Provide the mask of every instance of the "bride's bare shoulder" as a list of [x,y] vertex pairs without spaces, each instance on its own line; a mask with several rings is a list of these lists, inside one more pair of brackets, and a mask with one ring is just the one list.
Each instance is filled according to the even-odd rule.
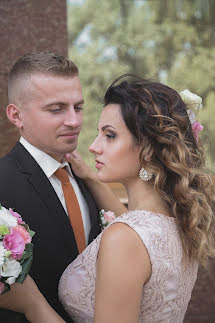
[[99,258],[104,260],[106,264],[111,262],[112,266],[117,267],[119,261],[121,265],[128,267],[136,268],[138,267],[143,276],[145,282],[150,277],[151,271],[151,265],[149,256],[146,248],[142,240],[135,230],[134,231],[131,227],[124,223],[120,223],[116,222],[109,226],[104,232],[102,236],[99,251]]

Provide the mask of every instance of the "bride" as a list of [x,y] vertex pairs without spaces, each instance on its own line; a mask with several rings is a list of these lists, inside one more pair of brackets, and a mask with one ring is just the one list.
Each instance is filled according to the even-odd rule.
[[[115,323],[154,322],[183,322],[184,317],[196,279],[199,264],[206,265],[209,256],[215,256],[212,232],[214,217],[211,207],[214,197],[213,184],[209,175],[204,172],[204,159],[199,141],[197,127],[192,126],[194,113],[186,108],[190,108],[176,91],[160,83],[152,82],[132,75],[123,75],[112,83],[104,96],[104,106],[98,126],[98,135],[90,147],[90,151],[95,155],[97,175],[86,166],[77,153],[66,157],[71,163],[76,174],[84,179],[96,198],[98,182],[119,182],[125,186],[128,196],[128,212],[118,217],[65,269],[59,284],[59,298],[67,311],[75,322]],[[64,322],[61,318],[55,313],[40,293],[29,275],[22,285],[15,283],[8,294],[8,300],[0,305],[24,313],[30,322]],[[192,114],[192,121],[188,118]],[[109,203],[111,211],[111,199]]]

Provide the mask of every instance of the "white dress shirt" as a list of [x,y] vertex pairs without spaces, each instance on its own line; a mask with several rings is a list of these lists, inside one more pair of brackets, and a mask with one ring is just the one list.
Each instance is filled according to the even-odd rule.
[[22,137],[21,137],[19,141],[25,148],[35,160],[41,168],[49,180],[56,193],[64,208],[68,216],[66,205],[62,188],[61,183],[54,174],[57,169],[65,167],[68,173],[70,181],[76,194],[79,204],[83,221],[86,243],[88,239],[91,227],[91,223],[89,213],[89,209],[87,204],[72,173],[70,168],[68,162],[59,163],[59,162],[46,153],[42,151],[36,147],[32,145]]

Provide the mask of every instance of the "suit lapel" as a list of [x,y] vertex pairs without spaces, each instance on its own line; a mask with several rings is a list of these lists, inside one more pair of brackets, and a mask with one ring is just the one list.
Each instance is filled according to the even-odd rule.
[[29,178],[28,179],[36,195],[39,196],[43,203],[47,207],[47,212],[46,216],[50,216],[50,222],[53,225],[57,225],[62,236],[66,241],[66,245],[74,247],[73,250],[77,247],[73,231],[68,217],[57,195],[48,179],[40,167],[33,158],[23,146],[18,142],[14,150],[14,158],[16,158],[17,164],[20,172],[28,174]]

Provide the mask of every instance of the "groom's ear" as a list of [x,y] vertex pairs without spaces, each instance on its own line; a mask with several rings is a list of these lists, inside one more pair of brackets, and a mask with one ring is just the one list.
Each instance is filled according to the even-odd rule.
[[20,109],[17,106],[13,104],[9,104],[6,109],[6,113],[8,118],[10,122],[14,124],[17,128],[21,129],[23,126],[23,125],[21,117],[21,113]]

